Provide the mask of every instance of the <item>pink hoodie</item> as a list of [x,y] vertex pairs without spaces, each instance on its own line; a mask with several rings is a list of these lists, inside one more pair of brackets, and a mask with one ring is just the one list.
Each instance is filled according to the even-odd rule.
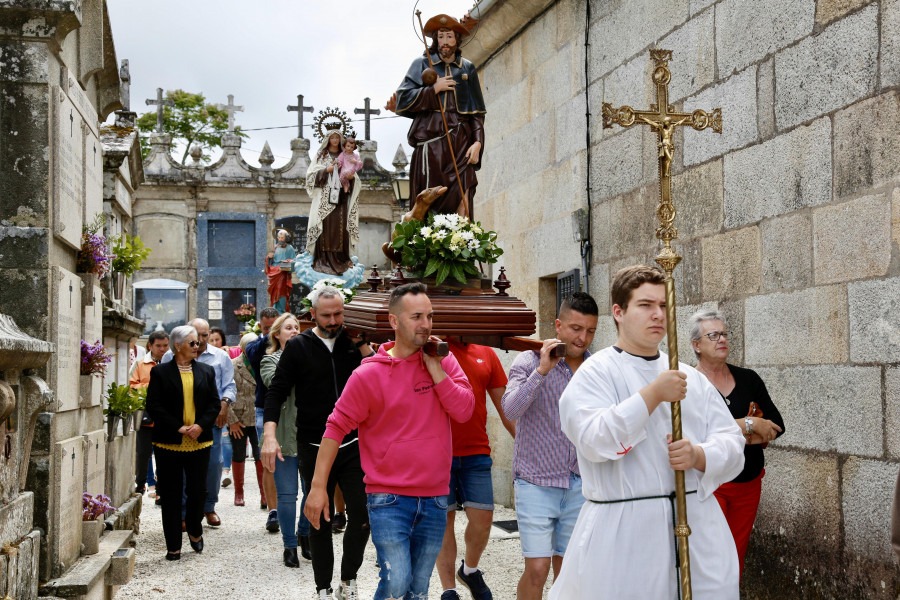
[[380,346],[376,354],[365,358],[349,379],[328,420],[324,436],[339,442],[352,430],[358,429],[362,469],[367,493],[392,493],[408,496],[439,496],[448,494],[452,453],[450,419],[464,423],[471,418],[474,406],[474,397],[470,384],[452,353],[444,358],[441,364],[448,376],[436,386],[424,365],[421,351],[403,360],[391,357],[387,352],[395,343],[390,342]]

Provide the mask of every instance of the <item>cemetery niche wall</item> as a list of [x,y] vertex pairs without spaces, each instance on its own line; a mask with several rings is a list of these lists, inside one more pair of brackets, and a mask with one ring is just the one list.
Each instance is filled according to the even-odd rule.
[[[291,157],[285,165],[273,168],[275,159],[267,143],[260,157],[261,167],[250,166],[241,155],[241,138],[232,133],[223,133],[222,156],[210,164],[204,164],[199,150],[183,166],[174,160],[171,135],[157,132],[150,136],[151,151],[144,163],[145,183],[135,192],[134,215],[136,230],[153,252],[136,278],[139,290],[149,280],[171,280],[185,287],[188,308],[185,320],[200,317],[226,330],[226,344],[236,345],[242,325],[233,316],[240,304],[254,304],[259,310],[269,305],[264,261],[273,244],[271,232],[276,226],[288,229],[293,237],[291,242],[298,254],[304,251],[310,203],[305,187],[305,176],[310,163],[310,141],[300,137],[291,140]],[[399,221],[401,211],[390,185],[397,173],[384,169],[376,160],[377,141],[359,139],[358,150],[365,166],[358,172],[362,183],[360,198],[360,242],[355,253],[368,269],[375,265],[387,272],[388,263],[381,250],[381,244],[389,239],[393,223]],[[296,307],[309,290],[294,275],[290,307]],[[153,292],[145,291],[142,302],[148,302]],[[149,323],[144,330],[145,337],[151,331]]]
[[[144,177],[133,113],[128,111],[127,66],[119,64],[105,0],[87,2],[1,3],[0,8],[0,184],[0,422],[0,563],[0,597],[28,600],[43,594],[70,598],[111,597],[130,576],[134,553],[131,543],[142,502],[133,493],[134,434],[128,427],[107,435],[101,392],[105,385],[128,374],[128,348],[144,327],[132,314],[130,296],[113,289],[109,280],[79,268],[77,259],[85,226],[101,215],[106,223],[96,232],[107,238],[132,231],[132,195]],[[83,533],[82,493],[109,495],[116,510],[107,515],[98,553],[86,556]],[[81,375],[81,341],[102,344],[113,360],[97,378]],[[115,110],[114,124],[102,125]]]

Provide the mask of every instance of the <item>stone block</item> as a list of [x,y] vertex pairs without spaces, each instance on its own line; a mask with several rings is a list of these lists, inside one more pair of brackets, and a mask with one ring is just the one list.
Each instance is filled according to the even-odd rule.
[[591,52],[590,79],[605,75],[661,37],[673,28],[685,22],[688,18],[689,8],[689,0],[674,0],[662,3],[652,0],[635,0],[637,1],[619,3],[606,14],[597,19],[590,29]]
[[891,230],[891,239],[892,245],[896,246],[900,245],[900,189],[894,189],[892,196],[892,215],[891,219],[892,223]]
[[692,16],[702,11],[711,5],[715,3],[716,0],[690,0],[690,13]]
[[0,545],[7,543],[14,544],[31,531],[34,515],[33,507],[34,497],[33,492],[24,492],[15,496],[12,501],[0,507]]
[[732,72],[738,71],[766,56],[783,48],[812,33],[816,6],[815,0],[799,0],[785,3],[779,0],[764,0],[750,3],[739,0],[726,0],[716,5],[716,52],[720,76],[728,77]]
[[[627,105],[637,109],[645,109],[653,100],[655,92],[650,76],[652,63],[647,54],[641,52],[633,59],[617,68],[603,78],[602,101],[609,103],[616,107]],[[597,139],[609,137],[619,134],[623,129],[617,125],[611,128],[599,130],[600,135]],[[592,116],[602,125],[602,104],[592,111]]]
[[658,221],[656,217],[656,207],[659,201],[658,190],[657,186],[644,186],[634,192],[623,197],[622,230],[622,251],[626,254],[634,254],[656,245],[655,231],[658,226]]
[[611,314],[601,315],[598,319],[597,329],[592,343],[590,347],[590,352],[595,353],[605,348],[615,344],[617,340],[617,331],[614,320]]
[[900,361],[900,297],[900,277],[886,279],[852,282],[848,284],[848,292],[850,324],[850,358],[852,362],[862,363],[873,362],[883,363]]
[[604,262],[614,257],[622,255],[621,244],[623,231],[622,222],[623,204],[627,196],[620,196],[601,202],[595,203],[592,207],[592,237],[593,257],[595,262]]
[[678,305],[699,303],[702,299],[702,245],[700,239],[694,239],[674,245],[677,252],[682,255],[682,261],[673,273],[675,284],[676,301]]
[[[881,371],[880,367],[860,367],[844,365],[820,365],[816,366],[795,366],[782,369],[768,368],[757,369],[780,413],[786,417],[786,433],[778,442],[806,449],[872,457],[879,457],[883,453]],[[748,327],[747,341],[753,341]],[[747,364],[752,367],[754,363],[748,357]]]
[[611,314],[610,286],[609,267],[608,263],[602,263],[597,261],[593,261],[590,271],[589,284],[587,292],[594,298],[598,306],[600,315],[607,315]]
[[884,276],[887,272],[891,257],[891,206],[883,194],[861,198],[838,204],[816,208],[813,213],[813,251],[815,279],[818,284]]
[[793,292],[754,296],[746,299],[746,362],[751,365],[782,365],[835,363],[846,362],[848,355],[848,319],[845,287],[841,285],[809,288]]
[[[498,160],[497,165],[504,164],[507,168],[500,168],[495,172],[496,180],[491,182],[491,187],[497,186],[501,189],[509,187],[520,180],[523,173],[537,173],[542,171],[554,162],[554,147],[547,141],[554,139],[553,131],[555,124],[555,117],[552,111],[547,111],[521,127],[507,138],[507,147],[510,153],[507,157],[501,156],[490,160]],[[525,148],[529,148],[529,152],[521,152]],[[512,158],[517,156],[517,161]],[[515,168],[511,167],[515,162]]]
[[597,143],[592,152],[592,179],[597,200],[607,198],[630,191],[639,186],[643,180],[643,154],[642,133],[639,128],[633,127],[619,134]]
[[891,526],[891,506],[895,484],[897,480],[898,465],[887,462],[850,457],[842,467],[842,498],[846,549],[854,555],[893,563],[894,557],[888,533]]
[[896,134],[896,125],[900,120],[900,94],[894,91],[861,102],[835,114],[834,119],[834,167],[836,196],[843,197],[891,181],[900,174],[900,161],[896,160],[900,152],[900,140]]
[[[701,304],[686,304],[677,306],[676,326],[677,334],[679,361],[695,367],[698,362],[694,353],[690,338],[690,317],[695,313],[699,311],[717,309],[717,302],[706,302]],[[660,352],[668,353],[668,338],[666,335],[659,345]]]
[[794,213],[780,217],[763,221],[760,225],[762,244],[762,290],[768,292],[810,286],[813,278],[812,263],[812,221],[808,213]]
[[722,300],[738,295],[755,293],[759,288],[760,282],[761,249],[759,228],[749,227],[702,239],[702,264],[703,298]]
[[885,367],[885,405],[886,435],[888,456],[892,458],[900,458],[900,366],[894,365]]
[[685,112],[701,109],[709,112],[718,107],[723,108],[723,132],[718,134],[709,129],[697,131],[690,127],[684,127],[684,149],[683,158],[685,166],[700,163],[733,150],[747,145],[759,139],[757,124],[757,68],[753,66],[730,77],[721,83],[710,87],[684,101]]
[[[560,162],[569,159],[577,153],[584,152],[586,145],[586,138],[584,133],[586,121],[585,112],[585,98],[583,94],[577,94],[557,108],[555,112],[555,162]],[[597,116],[592,119],[598,120]]]
[[816,7],[815,18],[816,25],[823,26],[872,1],[870,0],[818,0]]
[[[669,65],[672,75],[669,91],[670,102],[676,102],[696,92],[715,80],[715,51],[714,16],[713,11],[708,11],[694,17],[660,41],[658,47],[674,51]],[[655,93],[655,85],[651,92]],[[649,82],[649,78],[644,79]]]
[[[50,230],[44,227],[30,227],[8,226],[0,223],[0,256],[5,264],[22,268],[28,268],[47,269],[49,265],[48,247],[50,235]],[[5,219],[2,223],[9,223]]]
[[[537,258],[524,265],[525,279],[543,276],[548,273],[562,273],[569,270],[581,267],[581,262],[579,245],[573,240],[571,230],[571,219],[567,216],[551,222],[544,223],[534,229],[530,233],[527,246],[526,255]],[[554,248],[554,252],[547,252],[546,248]]]
[[739,366],[743,366],[745,362],[744,356],[745,340],[744,332],[745,328],[745,303],[742,299],[730,302],[724,302],[719,304],[719,309],[727,321],[727,328],[730,333],[729,344],[730,351],[729,352],[728,361]]
[[873,5],[832,25],[818,35],[807,38],[775,55],[776,94],[775,113],[777,130],[783,130],[850,104],[874,91],[877,83],[878,51],[878,6]]
[[[571,59],[572,45],[570,44],[553,54],[530,74],[529,78],[533,80],[533,86],[531,107],[533,116],[536,116],[561,105],[572,96],[574,91],[571,87],[572,77],[571,73],[572,63]],[[583,98],[584,94],[576,94]],[[546,53],[546,47],[542,52]]]
[[814,206],[831,201],[831,149],[829,144],[822,142],[831,138],[831,124],[829,119],[820,119],[807,126],[800,127],[763,143],[726,155],[724,159],[725,228],[737,227],[808,206]]
[[136,234],[151,251],[143,266],[147,268],[178,268],[187,267],[188,262],[187,249],[187,219],[171,216],[148,215],[135,218]]
[[766,475],[763,480],[763,491],[755,527],[759,531],[778,535],[802,545],[809,544],[827,551],[838,552],[841,540],[841,506],[837,457],[812,455],[770,446],[766,451]]
[[541,208],[543,221],[548,222],[563,217],[569,217],[573,211],[586,206],[585,178],[583,173],[586,160],[586,152],[582,152],[544,171],[541,175],[541,188],[543,192],[543,201],[535,202]]
[[757,76],[757,123],[760,139],[769,139],[775,133],[775,118],[774,113],[775,91],[774,66],[774,60],[770,58],[759,65]]
[[523,62],[523,72],[527,74],[533,72],[553,54],[557,47],[557,11],[551,10],[544,13],[530,24],[521,37],[522,43],[521,49]]
[[724,220],[723,181],[723,164],[721,160],[715,160],[673,176],[672,181],[672,196],[676,209],[675,224],[678,230],[679,240],[721,232]]
[[882,89],[900,84],[900,0],[881,0],[881,40],[880,69],[881,85]]

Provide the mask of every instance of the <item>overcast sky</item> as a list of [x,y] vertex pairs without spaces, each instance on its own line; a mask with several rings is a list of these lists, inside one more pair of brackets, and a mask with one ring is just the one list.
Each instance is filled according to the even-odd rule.
[[[210,103],[227,103],[227,94],[234,94],[234,102],[245,110],[236,114],[236,123],[246,130],[282,126],[287,128],[251,131],[242,146],[243,157],[249,164],[258,165],[257,157],[267,139],[275,157],[274,168],[285,164],[290,156],[290,140],[296,137],[297,113],[285,110],[296,103],[298,93],[304,95],[304,104],[313,106],[316,112],[304,114],[304,135],[314,147],[318,146],[309,126],[319,110],[335,106],[357,120],[354,109],[363,107],[365,97],[371,97],[371,106],[382,110],[380,117],[393,116],[382,108],[401,81],[413,59],[425,50],[414,29],[413,0],[261,0],[253,2],[242,0],[107,0],[117,57],[130,60],[132,110],[140,114],[155,109],[144,104],[147,98],[156,98],[156,87],[203,93]],[[372,119],[371,138],[378,142],[378,162],[389,171],[397,145],[402,143],[408,156],[412,150],[406,145],[407,118]],[[470,10],[475,0],[419,0],[423,20],[442,12],[458,18]],[[352,123],[360,138],[364,136],[363,122]]]

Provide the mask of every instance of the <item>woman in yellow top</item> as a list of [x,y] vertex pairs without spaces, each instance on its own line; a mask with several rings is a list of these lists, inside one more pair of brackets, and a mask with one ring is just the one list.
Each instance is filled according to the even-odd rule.
[[182,541],[181,515],[183,486],[187,495],[184,520],[192,548],[197,552],[203,551],[202,526],[201,522],[206,495],[206,477],[213,440],[213,426],[221,408],[213,368],[196,360],[199,348],[198,335],[195,328],[187,325],[174,328],[170,334],[170,341],[174,355],[174,360],[156,366],[151,370],[146,402],[146,410],[154,421],[153,440],[158,470],[157,489],[162,499],[162,520],[167,549],[166,560],[179,560]]

